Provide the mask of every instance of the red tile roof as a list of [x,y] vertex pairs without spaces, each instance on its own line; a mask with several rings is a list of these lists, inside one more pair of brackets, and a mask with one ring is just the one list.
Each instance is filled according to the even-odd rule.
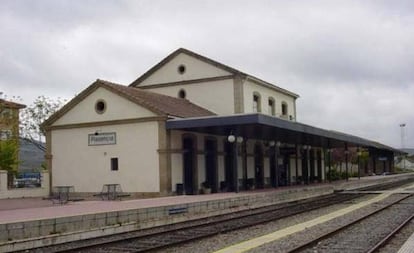
[[3,100],[5,99],[0,99],[0,105],[6,107],[6,108],[21,109],[26,107],[26,105],[21,104],[9,101]]
[[146,108],[159,114],[172,116],[184,118],[190,117],[211,116],[216,114],[204,108],[192,103],[188,100],[173,97],[156,93],[138,88],[126,86],[98,79],[96,82],[103,87],[107,88],[132,101]]
[[98,79],[92,84],[50,117],[46,121],[42,123],[41,127],[49,127],[57,120],[97,89],[101,87],[121,96],[151,111],[160,116],[169,116],[181,118],[208,116],[212,116],[216,114],[204,108],[194,104],[187,100],[173,97],[152,92],[133,87],[126,86]]

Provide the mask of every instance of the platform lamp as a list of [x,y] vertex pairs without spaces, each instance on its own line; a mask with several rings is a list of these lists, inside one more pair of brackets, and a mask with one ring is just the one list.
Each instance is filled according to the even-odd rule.
[[232,165],[233,173],[233,178],[234,182],[233,183],[235,190],[236,194],[237,193],[239,192],[238,177],[238,171],[237,160],[238,162],[237,153],[237,145],[243,142],[243,137],[239,136],[236,136],[231,132],[229,136],[227,138],[228,142],[233,144],[233,161]]

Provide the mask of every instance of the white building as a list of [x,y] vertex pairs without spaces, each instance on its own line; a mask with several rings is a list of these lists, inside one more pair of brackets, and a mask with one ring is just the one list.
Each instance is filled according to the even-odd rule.
[[[327,149],[337,147],[346,149],[352,145],[372,149],[374,165],[377,157],[392,157],[395,149],[357,137],[321,129],[296,122],[296,100],[299,95],[185,49],[178,49],[148,71],[128,86],[98,80],[87,88],[44,123],[47,134],[47,157],[52,186],[73,185],[77,193],[88,194],[100,192],[104,184],[120,184],[124,191],[140,196],[158,196],[183,191],[187,194],[197,194],[203,182],[211,187],[213,192],[266,187],[277,187],[294,183],[321,181],[325,180],[324,154]],[[388,170],[393,169],[390,162]]]

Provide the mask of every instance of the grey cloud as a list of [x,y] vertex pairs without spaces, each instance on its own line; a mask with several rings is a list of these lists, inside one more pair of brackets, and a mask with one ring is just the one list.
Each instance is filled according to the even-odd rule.
[[321,127],[343,131],[380,141],[398,147],[400,143],[398,125],[402,122],[407,123],[407,143],[414,145],[414,120],[410,111],[414,104],[414,75],[411,69],[414,64],[414,35],[411,31],[414,23],[414,3],[410,1],[271,1],[134,1],[30,1],[2,1],[0,8],[0,89],[11,96],[21,94],[27,104],[38,95],[58,96],[69,98],[78,93],[97,78],[128,84],[178,47],[184,47],[300,94],[298,102],[298,117],[300,121]]

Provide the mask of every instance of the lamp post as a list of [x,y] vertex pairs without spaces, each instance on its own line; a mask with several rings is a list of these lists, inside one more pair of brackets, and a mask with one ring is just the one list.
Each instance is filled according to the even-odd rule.
[[232,134],[230,134],[227,139],[229,142],[233,144],[233,159],[232,166],[233,172],[233,183],[235,190],[236,193],[240,192],[239,191],[238,178],[238,168],[237,163],[238,159],[237,154],[237,144],[239,144],[243,142],[243,137],[239,136],[236,136]]

